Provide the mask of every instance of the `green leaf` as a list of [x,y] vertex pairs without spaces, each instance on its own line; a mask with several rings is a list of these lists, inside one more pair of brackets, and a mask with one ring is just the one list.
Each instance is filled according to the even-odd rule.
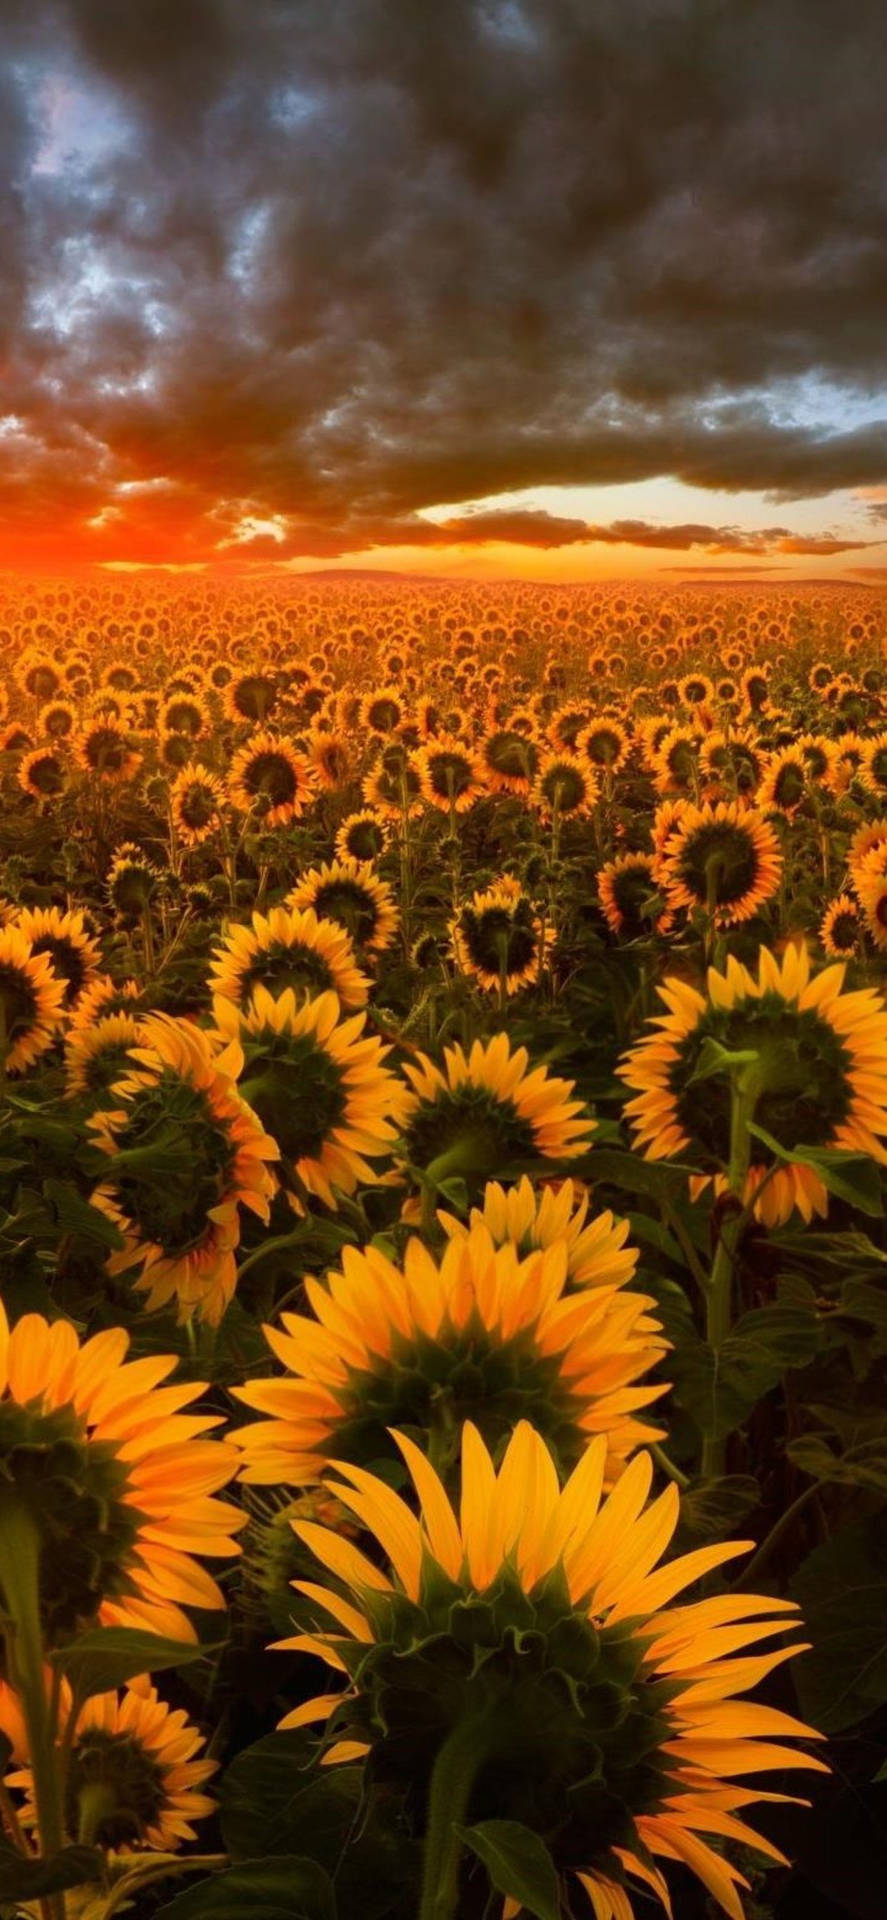
[[639,1155],[607,1148],[593,1148],[587,1156],[588,1176],[597,1185],[605,1185],[628,1193],[644,1195],[652,1198],[671,1197],[677,1192],[686,1190],[687,1177],[694,1171],[693,1167],[665,1161],[649,1162],[641,1159]]
[[172,1640],[135,1629],[116,1627],[99,1627],[90,1630],[71,1643],[54,1651],[50,1656],[53,1664],[66,1674],[75,1691],[84,1699],[119,1687],[136,1675],[180,1667],[212,1656],[219,1651],[219,1647]]
[[789,1460],[812,1478],[822,1481],[846,1484],[865,1488],[887,1496],[887,1437],[876,1438],[850,1446],[842,1453],[835,1453],[823,1436],[809,1433],[789,1442],[786,1449]]
[[790,1594],[800,1605],[805,1633],[813,1643],[812,1651],[792,1663],[794,1682],[803,1715],[825,1733],[836,1733],[854,1724],[887,1702],[887,1513],[882,1512],[864,1521],[839,1530],[804,1561],[790,1585]]
[[344,1767],[326,1769],[319,1778],[312,1764],[318,1745],[316,1734],[302,1729],[272,1733],[237,1755],[224,1774],[219,1790],[220,1819],[226,1848],[234,1860],[297,1853],[304,1848],[324,1866],[334,1867],[346,1841],[360,1801],[362,1768]]
[[701,1481],[681,1495],[680,1518],[683,1528],[695,1537],[712,1540],[730,1535],[742,1524],[746,1516],[759,1504],[761,1496],[759,1484],[753,1476],[729,1475]]
[[123,1245],[123,1236],[114,1222],[83,1198],[74,1187],[62,1181],[47,1179],[44,1184],[44,1193],[55,1214],[58,1227],[63,1233],[73,1235],[85,1242],[116,1250]]
[[103,1872],[104,1857],[99,1850],[83,1846],[70,1846],[45,1859],[27,1859],[0,1841],[0,1902],[36,1901],[46,1895],[99,1880]]
[[557,1874],[550,1853],[541,1838],[521,1823],[508,1820],[489,1820],[470,1827],[456,1829],[462,1841],[483,1862],[495,1891],[518,1901],[537,1920],[560,1920],[560,1905]]
[[184,1890],[158,1912],[155,1920],[246,1920],[318,1920],[336,1920],[336,1904],[332,1882],[324,1870],[312,1859],[283,1855],[276,1859],[247,1861]]
[[849,1150],[818,1148],[800,1146],[788,1150],[757,1124],[749,1122],[747,1130],[780,1160],[804,1166],[816,1173],[828,1191],[872,1217],[881,1217],[883,1213],[880,1177],[877,1165],[869,1155]]

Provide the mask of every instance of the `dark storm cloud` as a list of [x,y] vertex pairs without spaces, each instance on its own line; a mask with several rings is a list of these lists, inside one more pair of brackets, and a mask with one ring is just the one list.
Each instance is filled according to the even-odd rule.
[[[35,501],[69,521],[83,550],[122,551],[177,526],[182,558],[212,550],[237,511],[290,519],[284,542],[267,529],[253,538],[271,553],[357,551],[380,539],[428,544],[412,518],[423,506],[547,483],[628,481],[666,473],[710,489],[763,488],[778,500],[887,481],[887,407],[841,432],[816,397],[824,381],[878,394],[887,374],[884,114],[887,13],[879,0],[752,0],[737,6],[706,0],[449,0],[440,8],[396,0],[36,0],[28,7],[4,6],[10,56],[0,107],[0,162],[12,187],[3,216],[4,409],[19,422],[5,510],[34,527]],[[807,377],[821,384],[794,415],[767,391]],[[172,483],[165,500],[115,494],[115,483],[143,477]]]

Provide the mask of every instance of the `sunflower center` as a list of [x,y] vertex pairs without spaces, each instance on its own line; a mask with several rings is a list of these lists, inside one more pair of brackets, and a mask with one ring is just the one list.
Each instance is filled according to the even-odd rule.
[[215,816],[217,805],[215,797],[210,788],[198,782],[189,786],[182,796],[181,803],[181,817],[187,826],[194,829],[200,829],[210,825]]
[[318,1158],[333,1131],[344,1119],[347,1101],[342,1074],[338,1064],[312,1034],[300,1035],[278,1034],[266,1029],[249,1049],[247,1077],[241,1089],[243,1097],[258,1115],[264,1127],[277,1141],[283,1156],[294,1163],[303,1158]]
[[44,754],[30,766],[28,775],[29,783],[43,794],[54,794],[59,792],[64,784],[64,771],[56,755],[50,752]]
[[127,862],[115,871],[109,884],[109,889],[115,909],[123,915],[137,915],[143,912],[157,889],[157,877],[148,863]]
[[780,769],[774,788],[774,798],[778,807],[795,807],[800,803],[804,793],[804,769],[796,762],[788,762]]
[[509,730],[493,734],[487,743],[486,755],[489,765],[502,776],[513,779],[526,780],[534,776],[538,766],[539,754],[536,745],[517,731]]
[[157,1826],[166,1802],[163,1773],[144,1746],[129,1735],[109,1732],[99,1727],[87,1727],[78,1735],[72,1753],[67,1789],[69,1828],[76,1833],[88,1825],[90,1843],[107,1848],[127,1847],[144,1840],[149,1829]]
[[44,1411],[38,1399],[22,1405],[6,1397],[0,1404],[0,1536],[5,1516],[23,1511],[39,1539],[39,1585],[41,1621],[48,1643],[56,1645],[95,1617],[104,1597],[127,1591],[126,1565],[138,1531],[139,1513],[124,1500],[128,1475],[111,1444],[90,1439],[84,1423],[71,1405]]
[[622,922],[622,931],[627,934],[639,934],[648,927],[656,907],[656,890],[650,869],[637,867],[622,870],[613,876],[613,899]]
[[347,844],[349,855],[362,860],[375,860],[383,850],[384,840],[380,827],[376,822],[362,820],[351,824],[347,831]]
[[542,786],[546,799],[552,807],[556,806],[563,815],[574,811],[582,805],[586,797],[586,789],[585,782],[579,770],[559,764],[550,769],[545,775],[542,781]]
[[443,798],[462,796],[471,786],[473,777],[471,763],[465,756],[452,751],[436,751],[429,756],[428,766],[431,786],[436,795]]
[[118,772],[125,765],[128,751],[125,741],[116,730],[110,727],[97,726],[91,730],[84,744],[84,751],[89,764],[96,771]]
[[141,1238],[160,1246],[165,1257],[182,1256],[200,1246],[207,1237],[209,1210],[221,1202],[229,1186],[235,1151],[227,1131],[217,1120],[202,1091],[166,1069],[155,1083],[137,1090],[130,1104],[126,1123],[116,1136],[117,1148],[110,1176],[122,1209],[137,1228]]
[[245,718],[260,721],[271,712],[276,702],[277,692],[274,681],[267,676],[259,674],[244,675],[239,681],[234,692],[233,703],[237,712]]
[[[813,1011],[797,1012],[776,996],[764,996],[757,1006],[744,1005],[729,1013],[706,1016],[681,1045],[671,1071],[679,1124],[719,1165],[728,1159],[730,1136],[730,1087],[726,1077],[711,1077],[697,1084],[687,1084],[705,1037],[712,1036],[730,1051],[757,1051],[764,1085],[755,1107],[755,1120],[785,1148],[825,1145],[848,1116],[851,1102],[850,1056],[832,1027]],[[760,1160],[765,1150],[756,1144],[753,1157]]]
[[612,766],[618,760],[622,745],[621,736],[614,730],[602,726],[587,734],[584,743],[585,756],[596,765],[604,767]]
[[259,751],[253,755],[244,771],[244,786],[254,796],[266,796],[270,804],[276,807],[290,803],[296,795],[298,782],[294,768],[286,755],[269,749]]

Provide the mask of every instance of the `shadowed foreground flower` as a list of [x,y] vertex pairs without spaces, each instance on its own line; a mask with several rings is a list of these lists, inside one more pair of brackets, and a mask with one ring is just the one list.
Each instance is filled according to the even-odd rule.
[[230,923],[213,957],[209,983],[212,993],[245,1008],[259,985],[274,995],[290,989],[298,996],[314,998],[331,989],[347,1011],[365,1007],[369,994],[369,980],[357,964],[353,943],[345,929],[332,918],[320,918],[311,906],[301,910],[273,906],[266,916],[254,911],[250,925]]
[[582,1884],[598,1920],[632,1920],[626,1880],[637,1879],[670,1905],[656,1857],[684,1862],[734,1920],[742,1920],[742,1875],[704,1836],[733,1840],[780,1861],[784,1857],[740,1818],[750,1801],[785,1798],[735,1784],[731,1776],[824,1765],[784,1740],[819,1736],[785,1713],[736,1698],[801,1649],[798,1644],[733,1660],[726,1657],[797,1625],[793,1602],[737,1592],[673,1606],[675,1595],[749,1547],[747,1542],[707,1546],[659,1567],[677,1524],[679,1497],[673,1484],[648,1506],[653,1467],[647,1453],[636,1455],[602,1505],[606,1437],[593,1441],[562,1489],[544,1439],[521,1421],[497,1470],[475,1427],[467,1423],[462,1438],[461,1504],[457,1515],[433,1466],[405,1434],[394,1434],[421,1506],[419,1519],[384,1480],[343,1462],[328,1487],[378,1542],[388,1567],[378,1566],[333,1530],[302,1520],[294,1528],[338,1588],[307,1580],[295,1583],[334,1623],[279,1644],[318,1656],[346,1676],[345,1690],[304,1703],[283,1721],[285,1727],[330,1722],[325,1765],[365,1757],[375,1779],[403,1790],[417,1815],[426,1807],[422,1920],[446,1920],[490,1911],[481,1870],[463,1857],[463,1829],[488,1820],[520,1822],[547,1848],[554,1872]]
[[[124,1689],[93,1696],[80,1709],[73,1732],[70,1727],[71,1693],[66,1680],[61,1685],[60,1728],[69,1756],[66,1784],[67,1826],[80,1842],[125,1854],[146,1848],[172,1850],[197,1837],[192,1822],[214,1813],[216,1803],[200,1789],[217,1769],[217,1762],[196,1757],[206,1742],[182,1709],[171,1709],[146,1680],[133,1682]],[[25,1830],[37,1825],[31,1768],[27,1761],[27,1742],[22,1750],[15,1696],[0,1682],[0,1727],[12,1741],[14,1757],[20,1764],[5,1775],[4,1786],[25,1796],[18,1816]]]
[[52,1044],[63,1013],[65,983],[56,975],[47,952],[36,954],[18,926],[0,926],[0,1047],[7,1072],[18,1073],[34,1063]]
[[472,1418],[495,1450],[523,1416],[531,1417],[564,1468],[571,1467],[594,1433],[608,1434],[608,1476],[614,1479],[638,1444],[663,1434],[634,1416],[667,1389],[637,1383],[667,1348],[647,1296],[610,1286],[567,1292],[567,1241],[523,1252],[510,1240],[497,1247],[486,1225],[478,1221],[464,1234],[454,1234],[439,1261],[417,1237],[409,1240],[400,1266],[375,1247],[342,1249],[341,1271],[304,1283],[313,1317],[284,1313],[282,1331],[266,1326],[266,1339],[290,1377],[253,1381],[233,1391],[243,1403],[271,1417],[230,1435],[244,1453],[247,1481],[300,1485],[318,1476],[330,1456],[367,1465],[391,1455],[390,1428],[433,1437],[438,1464],[453,1457],[463,1422]]
[[287,897],[286,906],[298,910],[312,909],[316,914],[340,925],[347,933],[358,951],[380,953],[389,947],[396,935],[400,920],[391,887],[378,875],[370,862],[349,857],[334,860],[306,872]]
[[91,1200],[115,1222],[124,1236],[125,1248],[108,1256],[110,1273],[142,1267],[135,1284],[152,1310],[175,1300],[182,1323],[196,1310],[212,1325],[218,1324],[234,1292],[242,1205],[267,1222],[275,1182],[267,1163],[278,1158],[278,1149],[234,1084],[244,1059],[237,1044],[222,1051],[194,1024],[157,1013],[141,1020],[139,1047],[130,1050],[130,1070],[109,1089],[115,1106],[92,1115],[89,1124],[95,1142],[112,1158],[113,1166]]
[[101,961],[101,952],[98,942],[89,932],[81,910],[64,911],[56,907],[23,908],[16,919],[19,929],[29,943],[33,954],[47,953],[56,977],[63,983],[65,1011],[70,1013],[82,995],[98,978]]
[[235,1508],[212,1498],[232,1476],[230,1449],[203,1436],[221,1423],[221,1416],[184,1411],[205,1389],[193,1381],[163,1386],[177,1364],[176,1356],[153,1355],[127,1363],[128,1332],[111,1327],[80,1344],[72,1324],[27,1313],[10,1329],[0,1304],[0,1587],[7,1611],[15,1617],[18,1591],[30,1552],[36,1555],[39,1573],[39,1612],[45,1643],[52,1646],[92,1622],[135,1627],[183,1641],[196,1638],[183,1606],[217,1609],[224,1605],[222,1593],[194,1556],[230,1555],[243,1517]]
[[860,1151],[887,1165],[882,1136],[887,1135],[887,1007],[874,989],[842,993],[845,966],[837,963],[811,977],[807,952],[792,944],[779,962],[769,950],[761,948],[757,976],[731,956],[723,974],[709,968],[706,995],[674,976],[657,990],[667,1010],[652,1023],[655,1029],[631,1048],[618,1072],[635,1094],[624,1110],[646,1159],[689,1157],[699,1171],[722,1187],[730,1153],[730,1083],[723,1074],[693,1080],[707,1041],[715,1041],[730,1052],[754,1055],[754,1121],[787,1151],[788,1163],[781,1163],[755,1138],[745,1192],[747,1201],[767,1177],[755,1207],[756,1215],[771,1227],[786,1222],[795,1206],[806,1219],[827,1213],[827,1191],[814,1169],[790,1158],[792,1148],[839,1148]]
[[550,1075],[544,1065],[528,1071],[530,1057],[523,1046],[512,1052],[507,1034],[501,1033],[486,1043],[476,1039],[467,1055],[461,1045],[445,1048],[443,1069],[421,1053],[403,1067],[413,1089],[407,1100],[401,1156],[415,1168],[428,1169],[436,1163],[438,1173],[459,1174],[482,1180],[515,1163],[530,1159],[565,1161],[585,1153],[596,1123],[581,1101],[573,1098],[573,1082]]
[[512,994],[535,982],[539,976],[547,943],[547,932],[518,881],[507,875],[489,888],[474,891],[448,923],[454,953],[460,967],[485,991]]

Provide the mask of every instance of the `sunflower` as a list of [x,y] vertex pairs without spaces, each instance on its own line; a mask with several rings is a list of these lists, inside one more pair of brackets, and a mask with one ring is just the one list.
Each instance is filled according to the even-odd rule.
[[[567,1252],[567,1288],[601,1287],[609,1290],[623,1286],[633,1278],[639,1257],[638,1250],[626,1246],[630,1227],[607,1210],[588,1222],[589,1196],[580,1183],[569,1179],[537,1189],[525,1174],[516,1185],[507,1189],[495,1181],[485,1185],[482,1207],[471,1209],[470,1223],[486,1225],[497,1247],[512,1242],[522,1254],[563,1241]],[[465,1222],[441,1209],[437,1216],[449,1237],[468,1232]]]
[[529,1070],[528,1051],[521,1046],[512,1053],[507,1033],[500,1033],[486,1043],[476,1039],[467,1055],[460,1044],[445,1048],[443,1069],[421,1052],[403,1067],[412,1090],[407,1099],[400,1157],[411,1167],[461,1174],[479,1182],[523,1160],[564,1162],[586,1152],[596,1123],[581,1101],[573,1098],[573,1082],[550,1076],[545,1065]]
[[548,721],[547,734],[552,746],[557,750],[576,751],[579,736],[592,720],[592,703],[588,701],[566,702],[555,708]]
[[479,749],[486,785],[494,792],[528,796],[538,773],[541,754],[540,745],[534,735],[511,724],[495,729],[484,738]]
[[335,857],[340,860],[355,859],[364,863],[375,863],[385,851],[390,841],[390,824],[372,809],[368,808],[348,814],[337,830],[334,846]]
[[406,717],[406,704],[401,690],[396,686],[390,684],[374,690],[362,698],[359,711],[359,725],[370,733],[385,739],[396,733]]
[[862,756],[859,765],[859,776],[861,784],[870,792],[882,798],[887,798],[887,732],[881,732],[864,743]]
[[690,796],[695,793],[699,780],[699,737],[695,728],[687,725],[677,725],[670,728],[653,756],[653,776],[657,792],[664,796],[675,795]]
[[715,701],[715,689],[713,681],[706,674],[696,671],[683,676],[678,683],[679,702],[690,711],[700,708],[711,707]]
[[572,1465],[596,1432],[608,1435],[607,1475],[614,1480],[637,1445],[663,1435],[635,1415],[667,1389],[637,1383],[667,1348],[646,1296],[607,1287],[567,1293],[568,1247],[564,1238],[522,1252],[511,1239],[497,1245],[488,1227],[476,1216],[468,1230],[452,1235],[439,1261],[418,1237],[409,1239],[400,1264],[376,1247],[343,1249],[341,1271],[305,1281],[312,1317],[284,1313],[282,1330],[264,1329],[271,1349],[287,1370],[286,1379],[258,1379],[234,1390],[237,1399],[271,1418],[240,1429],[230,1436],[244,1454],[246,1481],[299,1485],[318,1479],[331,1457],[367,1465],[394,1455],[389,1436],[394,1425],[435,1441],[439,1464],[467,1418],[476,1421],[488,1444],[496,1450],[525,1412],[547,1439],[563,1469]]
[[365,1007],[369,996],[369,979],[359,968],[350,936],[334,918],[319,918],[312,906],[301,910],[273,907],[266,916],[254,912],[250,925],[229,925],[213,958],[209,982],[211,992],[245,1008],[258,985],[274,993],[288,988],[311,998],[332,989],[344,1008],[349,1011]]
[[121,784],[133,778],[141,762],[142,754],[134,746],[125,723],[111,713],[97,719],[77,736],[74,745],[74,757],[83,771],[97,777],[106,784]]
[[759,784],[764,756],[754,735],[749,729],[732,728],[727,731],[715,727],[703,739],[699,752],[700,773],[708,798],[733,798],[754,792]]
[[65,981],[57,975],[46,950],[35,954],[19,923],[0,926],[0,1043],[6,1072],[17,1073],[32,1065],[52,1044],[64,1010]]
[[869,871],[861,875],[858,885],[859,898],[866,917],[867,930],[878,949],[887,949],[887,867],[878,868],[874,863]]
[[116,847],[106,881],[106,892],[109,904],[122,919],[136,919],[147,911],[161,884],[162,875],[159,869],[135,843],[126,840]]
[[578,756],[563,752],[542,755],[529,798],[531,804],[546,822],[590,815],[598,794],[597,778],[590,764]]
[[575,752],[600,772],[614,774],[624,768],[630,757],[632,746],[631,738],[626,728],[614,717],[608,714],[591,720],[577,735]]
[[413,753],[413,763],[419,775],[420,789],[425,800],[442,813],[469,811],[485,790],[484,770],[479,755],[460,738],[450,733],[442,733]]
[[453,953],[457,963],[484,991],[514,994],[538,979],[545,956],[547,933],[530,900],[516,880],[507,876],[488,889],[476,891],[450,920],[449,930]]
[[263,725],[269,719],[278,703],[280,695],[277,681],[268,673],[256,669],[245,672],[228,681],[224,688],[224,707],[227,717],[236,722]]
[[[730,956],[724,974],[708,969],[706,996],[680,979],[670,978],[658,991],[667,1011],[627,1055],[618,1072],[635,1094],[624,1109],[646,1159],[673,1158],[687,1153],[704,1175],[724,1175],[730,1151],[730,1085],[724,1076],[692,1079],[709,1038],[732,1052],[754,1052],[758,1087],[753,1118],[790,1156],[794,1148],[836,1147],[862,1152],[887,1165],[881,1136],[887,1133],[887,1007],[874,989],[842,993],[845,967],[838,963],[811,977],[805,950],[790,944],[780,961],[762,947],[757,977]],[[770,1226],[783,1224],[796,1206],[806,1219],[827,1213],[827,1193],[817,1173],[799,1161],[780,1162],[755,1138],[745,1198],[750,1199],[766,1174],[767,1183],[756,1204],[756,1215]]]
[[663,904],[658,891],[655,859],[650,853],[625,853],[601,867],[597,876],[598,897],[603,914],[612,932],[625,939],[633,939],[654,932],[662,936],[669,931],[673,922],[673,914]]
[[41,802],[51,801],[64,791],[68,777],[68,762],[61,752],[50,746],[45,745],[23,754],[19,762],[16,776],[19,787],[30,797]]
[[856,830],[851,839],[847,854],[847,866],[854,888],[858,891],[860,884],[864,884],[874,871],[882,871],[887,863],[887,817],[867,822]]
[[349,779],[353,756],[353,750],[345,735],[332,729],[323,730],[318,726],[313,726],[308,734],[308,757],[319,786],[328,791],[335,791],[343,787]]
[[374,810],[384,820],[398,823],[420,816],[425,810],[421,791],[419,774],[404,743],[400,741],[393,741],[384,746],[375,764],[361,782],[361,794],[364,804]]
[[377,873],[371,863],[350,857],[336,860],[308,870],[287,897],[287,907],[298,910],[313,909],[316,913],[339,924],[349,935],[356,949],[370,954],[379,953],[390,947],[398,931],[400,919],[391,888]]
[[830,903],[821,921],[819,933],[820,942],[826,954],[836,960],[851,959],[857,954],[865,931],[865,917],[858,903],[849,894],[843,893]]
[[256,986],[246,1010],[240,1010],[227,999],[217,997],[213,1006],[221,1035],[241,1045],[245,1058],[243,1094],[279,1148],[281,1161],[295,1176],[294,1204],[301,1207],[300,1188],[319,1197],[328,1208],[337,1208],[335,1189],[348,1196],[362,1183],[375,1185],[378,1177],[368,1161],[389,1154],[397,1138],[397,1123],[406,1100],[401,1084],[382,1064],[389,1050],[377,1037],[364,1035],[365,1014],[340,1021],[340,1003],[332,991],[300,1003],[290,988],[273,997],[263,986]]
[[743,1920],[737,1890],[744,1876],[701,1835],[728,1838],[782,1862],[783,1856],[738,1817],[751,1800],[771,1797],[728,1778],[787,1767],[826,1770],[812,1754],[780,1744],[786,1738],[816,1739],[814,1731],[782,1712],[734,1698],[803,1648],[797,1643],[735,1662],[725,1656],[797,1626],[795,1603],[738,1593],[670,1605],[701,1576],[747,1549],[749,1542],[712,1545],[659,1566],[677,1525],[680,1498],[673,1484],[648,1505],[653,1462],[639,1453],[602,1501],[608,1441],[601,1435],[587,1448],[562,1489],[545,1439],[521,1420],[497,1469],[476,1427],[467,1422],[462,1435],[461,1500],[456,1511],[435,1469],[405,1432],[393,1434],[410,1476],[419,1515],[388,1484],[360,1466],[341,1462],[329,1488],[379,1544],[381,1566],[331,1528],[298,1520],[293,1530],[315,1555],[327,1580],[294,1583],[332,1622],[279,1644],[318,1656],[345,1678],[344,1688],[300,1705],[282,1725],[329,1723],[323,1763],[371,1758],[374,1778],[400,1790],[424,1827],[425,1905],[433,1888],[440,1920],[465,1912],[469,1868],[462,1858],[462,1828],[491,1820],[518,1820],[550,1851],[553,1872],[580,1882],[599,1920],[634,1920],[625,1876],[652,1890],[670,1912],[666,1883],[652,1856],[684,1862],[734,1920]]
[[176,832],[185,846],[193,848],[204,842],[220,827],[225,803],[225,792],[222,782],[212,774],[197,766],[184,766],[170,786],[169,798],[171,815]]
[[48,956],[55,976],[63,983],[65,1012],[71,1012],[76,1006],[82,994],[98,978],[101,961],[101,953],[98,943],[88,932],[83,912],[79,910],[64,911],[56,907],[20,909],[17,920],[18,928],[28,942],[34,955],[44,954]]
[[815,786],[830,786],[833,780],[837,757],[837,743],[823,735],[808,733],[801,733],[793,743],[804,759],[809,781]]
[[87,1095],[96,1100],[102,1100],[116,1080],[132,1065],[130,1050],[141,1043],[141,1019],[138,1013],[119,1010],[103,1014],[68,1032],[65,1043],[65,1068],[67,1093],[72,1097]]
[[[217,1769],[217,1761],[196,1758],[206,1742],[181,1709],[171,1709],[146,1680],[132,1682],[122,1691],[95,1695],[81,1705],[71,1726],[73,1701],[68,1681],[61,1681],[59,1731],[69,1757],[66,1784],[67,1827],[82,1843],[125,1854],[144,1848],[172,1850],[197,1837],[192,1822],[215,1812],[215,1802],[200,1790]],[[25,1796],[18,1816],[26,1831],[38,1826],[30,1764],[20,1765],[5,1776],[4,1786]],[[0,1685],[0,1725],[10,1738],[18,1729],[9,1689]],[[17,1761],[27,1760],[27,1747],[18,1737],[13,1748]]]
[[228,774],[228,791],[231,804],[239,811],[248,813],[255,807],[260,813],[266,827],[282,826],[301,815],[314,794],[315,780],[314,771],[305,755],[295,751],[285,739],[259,730],[234,757]]
[[160,729],[164,732],[185,735],[192,743],[208,731],[209,719],[205,700],[198,694],[181,691],[172,693],[163,701],[159,716]]
[[775,832],[761,811],[741,802],[718,802],[686,807],[664,852],[657,858],[656,875],[672,907],[700,908],[712,915],[716,926],[723,928],[749,919],[777,891],[783,863]]
[[109,1156],[109,1171],[91,1201],[111,1218],[123,1233],[124,1248],[108,1256],[109,1273],[116,1274],[140,1266],[136,1288],[146,1294],[149,1311],[177,1300],[180,1323],[196,1311],[213,1326],[219,1323],[236,1286],[236,1251],[240,1238],[240,1207],[245,1206],[267,1224],[274,1181],[267,1164],[278,1158],[278,1150],[235,1085],[244,1058],[236,1043],[219,1052],[207,1034],[188,1021],[156,1013],[142,1019],[140,1045],[132,1054],[129,1073],[110,1087],[115,1106],[92,1115],[88,1123],[94,1142]]
[[[163,1385],[178,1364],[175,1356],[153,1355],[126,1363],[130,1335],[120,1328],[105,1329],[81,1344],[71,1323],[28,1313],[10,1331],[0,1302],[0,1452],[4,1485],[17,1489],[20,1499],[0,1504],[0,1587],[6,1571],[21,1571],[23,1554],[33,1547],[39,1559],[40,1611],[46,1644],[56,1644],[93,1622],[138,1628],[183,1641],[197,1638],[182,1605],[218,1609],[225,1604],[221,1593],[194,1556],[224,1556],[236,1551],[232,1538],[244,1521],[235,1508],[210,1498],[232,1478],[230,1449],[205,1437],[221,1416],[184,1410],[204,1391],[202,1383]],[[7,1559],[11,1526],[19,1542]]]

